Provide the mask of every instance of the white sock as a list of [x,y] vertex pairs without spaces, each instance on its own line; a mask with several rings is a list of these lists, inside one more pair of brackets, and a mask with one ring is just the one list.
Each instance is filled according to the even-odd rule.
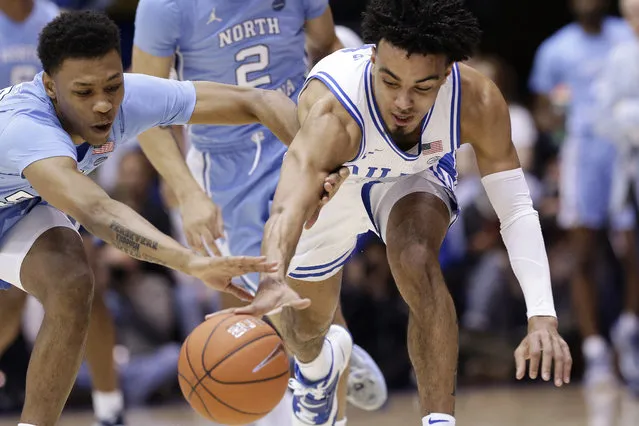
[[422,426],[430,426],[434,425],[441,426],[455,426],[455,418],[451,415],[439,413],[432,413],[422,419]]
[[308,363],[302,363],[296,357],[295,359],[304,378],[312,382],[318,381],[325,378],[329,373],[333,359],[331,344],[325,339],[321,352],[316,359]]
[[110,392],[94,391],[92,394],[94,413],[96,418],[100,420],[112,420],[124,410],[124,401],[122,393],[120,390]]
[[582,351],[586,359],[590,359],[597,358],[604,356],[608,351],[608,344],[602,336],[598,335],[593,335],[595,336],[590,336],[585,339],[582,344]]
[[37,425],[33,425],[24,423],[19,423],[18,426],[35,426]]
[[347,418],[345,417],[344,419],[337,421],[334,424],[334,426],[346,426],[347,424]]

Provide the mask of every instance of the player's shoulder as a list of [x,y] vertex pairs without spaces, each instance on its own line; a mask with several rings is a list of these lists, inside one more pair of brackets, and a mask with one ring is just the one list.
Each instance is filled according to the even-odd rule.
[[42,71],[36,75],[32,81],[22,83],[5,88],[0,91],[0,102],[2,114],[6,117],[16,115],[24,114],[41,119],[56,121],[55,109],[46,93],[42,80]]
[[549,55],[550,54],[560,54],[567,48],[573,46],[577,38],[581,35],[582,31],[578,24],[573,22],[564,26],[556,31],[542,42],[538,48],[538,52]]
[[469,133],[467,129],[472,129],[481,128],[487,124],[494,122],[494,117],[509,117],[508,106],[501,92],[494,82],[470,66],[463,64],[458,64],[461,78],[461,116],[462,134]]
[[625,20],[619,17],[609,16],[604,21],[604,31],[608,31],[614,35],[625,37],[630,37],[632,34],[632,29]]
[[143,18],[150,19],[154,19],[160,16],[169,18],[182,17],[184,13],[193,9],[193,1],[198,2],[198,0],[140,0],[138,3],[136,15],[140,15],[137,19]]
[[123,103],[130,99],[141,100],[140,98],[150,91],[161,90],[162,83],[168,80],[162,78],[140,73],[124,73],[123,77],[125,93]]
[[320,60],[311,70],[308,76],[309,78],[313,77],[321,80],[323,76],[334,78],[335,77],[354,77],[358,78],[361,74],[356,71],[369,64],[373,49],[373,45],[364,45],[357,48],[345,48],[334,52]]

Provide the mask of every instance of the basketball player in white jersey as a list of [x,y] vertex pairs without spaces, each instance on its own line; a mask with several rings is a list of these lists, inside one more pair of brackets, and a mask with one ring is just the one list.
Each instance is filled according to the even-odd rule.
[[[292,416],[294,425],[346,425],[346,417],[335,405],[337,382],[347,365],[353,342],[345,329],[330,325],[339,297],[342,266],[356,246],[357,235],[373,229],[385,241],[392,274],[409,308],[409,354],[417,377],[423,425],[454,426],[455,384],[458,350],[458,332],[455,309],[438,264],[438,251],[448,228],[457,216],[455,152],[462,142],[473,145],[483,184],[501,222],[501,231],[514,271],[522,287],[528,310],[529,332],[515,352],[517,379],[524,378],[528,359],[530,377],[550,380],[553,363],[555,386],[569,382],[572,361],[568,346],[558,333],[547,258],[537,212],[533,209],[529,191],[511,139],[508,107],[496,86],[476,71],[457,63],[469,57],[481,34],[474,17],[462,7],[462,0],[371,0],[363,20],[363,37],[371,45],[338,51],[319,62],[310,73],[299,99],[298,112],[301,128],[286,154],[270,217],[265,229],[263,253],[281,266],[277,273],[262,274],[260,287],[252,304],[234,312],[276,315],[273,320],[296,359]],[[332,200],[325,206],[313,228],[304,230],[304,222],[313,210],[325,176],[344,163],[352,173]]]

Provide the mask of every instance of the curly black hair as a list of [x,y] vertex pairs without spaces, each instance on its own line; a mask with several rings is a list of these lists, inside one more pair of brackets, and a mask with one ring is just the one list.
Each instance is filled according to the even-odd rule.
[[44,70],[48,74],[55,73],[66,59],[73,58],[99,58],[114,50],[121,54],[120,34],[119,29],[115,23],[103,13],[92,11],[75,11],[63,13],[57,17],[44,27],[39,36],[38,54]]
[[363,16],[362,31],[363,38],[367,43],[378,44],[382,39],[401,49],[406,50],[408,55],[415,54],[445,54],[451,62],[462,61],[469,58],[480,41],[481,33],[478,22],[472,14],[464,8],[462,0],[371,0]]

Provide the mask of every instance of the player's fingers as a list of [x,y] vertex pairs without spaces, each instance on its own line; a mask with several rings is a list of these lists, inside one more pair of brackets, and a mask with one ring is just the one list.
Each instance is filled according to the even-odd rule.
[[554,360],[554,382],[556,387],[561,387],[563,383],[563,379],[565,364],[565,357],[562,350],[558,336],[553,336],[552,340]]
[[515,351],[514,355],[516,366],[516,379],[520,380],[524,378],[526,370],[527,348],[527,340],[524,340]]
[[341,167],[339,171],[338,171],[340,178],[341,178],[340,183],[344,181],[350,174],[350,169],[347,167]]
[[571,369],[572,369],[573,361],[570,351],[569,347],[565,341],[561,338],[560,346],[564,355],[564,363],[563,380],[566,384],[570,383]]
[[226,259],[229,261],[236,262],[237,267],[239,268],[240,274],[238,275],[244,275],[245,273],[256,272],[277,272],[278,262],[267,261],[265,256],[254,257],[246,256],[239,256],[237,257],[227,257]]
[[321,207],[321,206],[317,208],[311,216],[305,223],[304,228],[308,230],[309,229],[315,224],[318,218]]
[[201,241],[199,237],[194,234],[190,232],[186,232],[186,235],[187,243],[192,250],[199,254],[203,256],[207,256],[207,254],[206,250],[203,246]]
[[218,212],[218,213],[216,217],[216,233],[215,237],[216,239],[223,238],[224,236],[224,225],[223,218],[221,212]]
[[215,239],[213,235],[214,231],[210,229],[203,225],[199,231],[199,233],[201,242],[203,247],[206,251],[206,255],[211,256],[219,256],[214,252],[218,249],[215,244]]
[[211,262],[219,273],[228,276],[239,276],[249,272],[270,272],[274,262],[266,262],[266,257],[230,256],[211,259]]
[[530,358],[529,367],[529,377],[532,379],[536,379],[538,374],[541,355],[541,343],[537,334],[532,334],[528,336],[529,352],[528,354]]
[[543,381],[549,381],[551,377],[551,373],[554,356],[554,349],[550,334],[546,332],[540,333],[542,353],[542,362],[541,373]]
[[233,314],[235,314],[237,309],[240,309],[238,308],[229,308],[222,310],[206,315],[205,318],[207,320],[211,318],[216,315]]
[[282,313],[283,308],[287,308],[286,307],[297,310],[302,310],[308,308],[311,304],[310,299],[305,298],[303,299],[297,299],[284,304],[272,310],[264,315],[271,316],[278,315]]
[[222,254],[217,243],[218,242],[213,242],[212,246],[210,248],[212,253],[217,257],[222,257]]
[[239,299],[243,301],[251,301],[255,298],[254,297],[251,293],[244,289],[235,285],[231,284],[225,290],[226,292],[231,294]]

